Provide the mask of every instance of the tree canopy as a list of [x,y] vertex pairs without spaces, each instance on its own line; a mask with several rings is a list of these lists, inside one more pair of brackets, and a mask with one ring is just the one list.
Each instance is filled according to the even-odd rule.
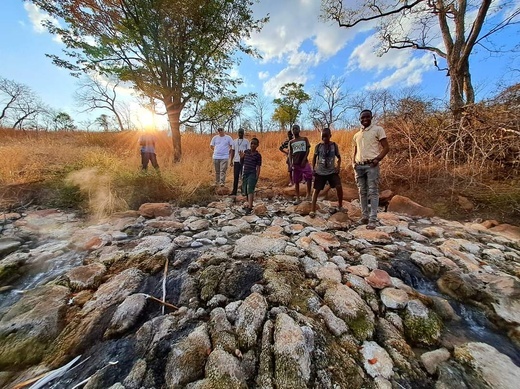
[[260,29],[267,18],[255,19],[252,13],[253,0],[27,0],[37,5],[59,21],[60,25],[47,21],[46,26],[50,32],[58,35],[66,46],[66,58],[51,56],[54,63],[70,70],[75,74],[92,71],[116,76],[120,80],[129,82],[142,94],[163,103],[172,133],[174,161],[179,161],[182,155],[180,139],[180,125],[195,117],[201,100],[210,100],[228,88],[235,86],[240,81],[229,76],[229,72],[236,61],[236,50],[254,55],[253,50],[242,42],[253,32]]
[[301,112],[302,105],[306,102],[310,100],[310,96],[304,91],[304,85],[292,82],[284,85],[280,88],[280,93],[281,97],[273,100],[273,101],[276,106],[273,116],[273,120],[279,122],[281,127],[284,128],[288,125],[292,126],[296,121]]

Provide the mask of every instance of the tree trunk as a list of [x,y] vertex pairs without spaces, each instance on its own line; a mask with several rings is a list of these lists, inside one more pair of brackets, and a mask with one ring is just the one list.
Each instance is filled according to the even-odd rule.
[[463,71],[455,67],[450,67],[449,73],[450,81],[450,108],[456,121],[458,121],[461,117],[464,104],[465,106],[464,97],[464,88],[465,76]]
[[168,107],[167,115],[168,115],[169,124],[172,136],[173,152],[173,162],[175,163],[180,162],[182,155],[181,144],[180,121],[181,107],[173,104]]
[[463,72],[464,72],[464,77],[463,90],[465,98],[465,103],[468,104],[474,104],[475,100],[475,96],[474,89],[472,84],[471,77],[469,62],[469,58],[466,62],[465,60]]

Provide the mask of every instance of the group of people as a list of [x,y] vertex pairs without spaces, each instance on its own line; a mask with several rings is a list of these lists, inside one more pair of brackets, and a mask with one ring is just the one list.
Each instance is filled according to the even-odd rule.
[[[337,143],[331,141],[332,133],[328,127],[321,131],[322,142],[315,146],[311,165],[309,158],[311,146],[307,137],[301,136],[299,125],[294,125],[288,133],[288,139],[278,148],[286,155],[290,185],[295,187],[295,204],[300,203],[300,183],[306,183],[306,199],[312,201],[310,216],[314,217],[316,213],[316,205],[319,194],[327,183],[337,191],[339,211],[343,210],[343,193],[340,174],[342,159]],[[362,127],[353,137],[353,155],[352,164],[359,193],[362,215],[359,223],[367,225],[366,229],[375,229],[378,223],[377,214],[379,202],[379,185],[380,171],[379,164],[389,151],[389,146],[384,128],[372,123],[373,116],[371,110],[364,110],[359,114]],[[228,165],[228,161],[232,161],[233,173],[233,186],[232,195],[237,195],[239,179],[242,173],[242,194],[247,196],[248,202],[245,213],[250,214],[253,206],[255,187],[259,178],[263,158],[258,151],[259,142],[257,138],[252,138],[250,142],[244,138],[244,129],[239,129],[237,139],[233,140],[230,136],[225,134],[223,129],[219,127],[217,136],[213,137],[210,144],[214,148],[213,157],[215,172],[215,182],[217,186],[224,186]],[[311,189],[314,180],[314,191],[311,199]]]

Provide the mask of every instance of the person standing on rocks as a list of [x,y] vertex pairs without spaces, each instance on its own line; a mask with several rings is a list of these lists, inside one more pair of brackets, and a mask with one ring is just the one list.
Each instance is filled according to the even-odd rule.
[[152,166],[158,171],[159,167],[156,156],[155,149],[156,138],[155,134],[150,131],[146,131],[144,134],[139,137],[139,141],[141,157],[141,164],[142,170],[146,171],[149,163],[151,162]]
[[[354,135],[353,140],[354,153],[352,162],[355,174],[356,183],[358,187],[362,213],[362,218],[359,224],[367,224],[367,229],[375,229],[378,223],[377,214],[379,202],[379,189],[380,169],[379,164],[389,151],[389,146],[384,129],[378,125],[372,124],[372,120],[373,116],[371,110],[363,110],[360,114],[360,121],[362,128]],[[370,214],[367,206],[370,199]]]
[[329,183],[330,187],[336,189],[337,193],[339,211],[344,211],[342,206],[343,198],[343,192],[339,173],[341,165],[341,157],[338,145],[334,142],[329,141],[332,135],[330,128],[324,128],[321,133],[322,138],[322,142],[317,145],[314,150],[314,154],[312,162],[312,167],[314,172],[314,190],[312,200],[311,212],[309,214],[310,218],[315,216],[317,199],[320,191],[324,189],[326,183]]
[[291,128],[295,138],[289,142],[289,157],[291,165],[293,168],[293,180],[295,187],[295,193],[296,195],[295,204],[300,203],[300,182],[305,181],[307,185],[306,199],[310,201],[312,180],[312,170],[308,160],[308,156],[310,151],[310,144],[308,138],[300,136],[300,125],[295,125]]
[[255,188],[259,178],[262,164],[262,156],[257,150],[260,141],[256,138],[252,138],[250,145],[250,149],[244,152],[243,173],[243,186],[242,191],[247,197],[248,203],[248,207],[246,207],[246,214],[250,214],[252,210],[254,197]]
[[223,187],[225,183],[227,170],[229,161],[232,160],[232,152],[233,140],[229,135],[225,134],[223,128],[218,128],[217,130],[218,134],[211,139],[210,145],[213,149],[213,158],[215,173],[215,185]]
[[289,143],[293,138],[293,134],[291,130],[290,129],[287,133],[288,138],[280,145],[279,150],[286,155],[286,161],[288,169],[289,177],[289,186],[290,188],[293,184],[293,180],[292,167],[289,157]]
[[238,138],[233,141],[232,151],[233,171],[234,175],[233,182],[233,187],[231,195],[237,196],[238,184],[239,180],[242,173],[244,152],[250,148],[250,143],[248,139],[244,139],[244,129],[240,128],[238,131]]

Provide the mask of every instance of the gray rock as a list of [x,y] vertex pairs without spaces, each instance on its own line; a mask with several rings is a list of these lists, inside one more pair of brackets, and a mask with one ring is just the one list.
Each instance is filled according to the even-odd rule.
[[422,363],[429,374],[433,375],[437,370],[439,364],[446,361],[450,358],[451,354],[448,350],[444,348],[439,349],[428,352],[422,354],[420,358]]
[[235,325],[238,339],[240,347],[247,350],[257,344],[257,338],[258,336],[267,312],[267,302],[263,296],[254,292],[244,300],[237,310],[237,317]]
[[143,294],[134,294],[129,296],[120,304],[112,317],[109,327],[105,333],[105,338],[113,337],[124,333],[133,327],[138,320],[146,305],[146,296]]

